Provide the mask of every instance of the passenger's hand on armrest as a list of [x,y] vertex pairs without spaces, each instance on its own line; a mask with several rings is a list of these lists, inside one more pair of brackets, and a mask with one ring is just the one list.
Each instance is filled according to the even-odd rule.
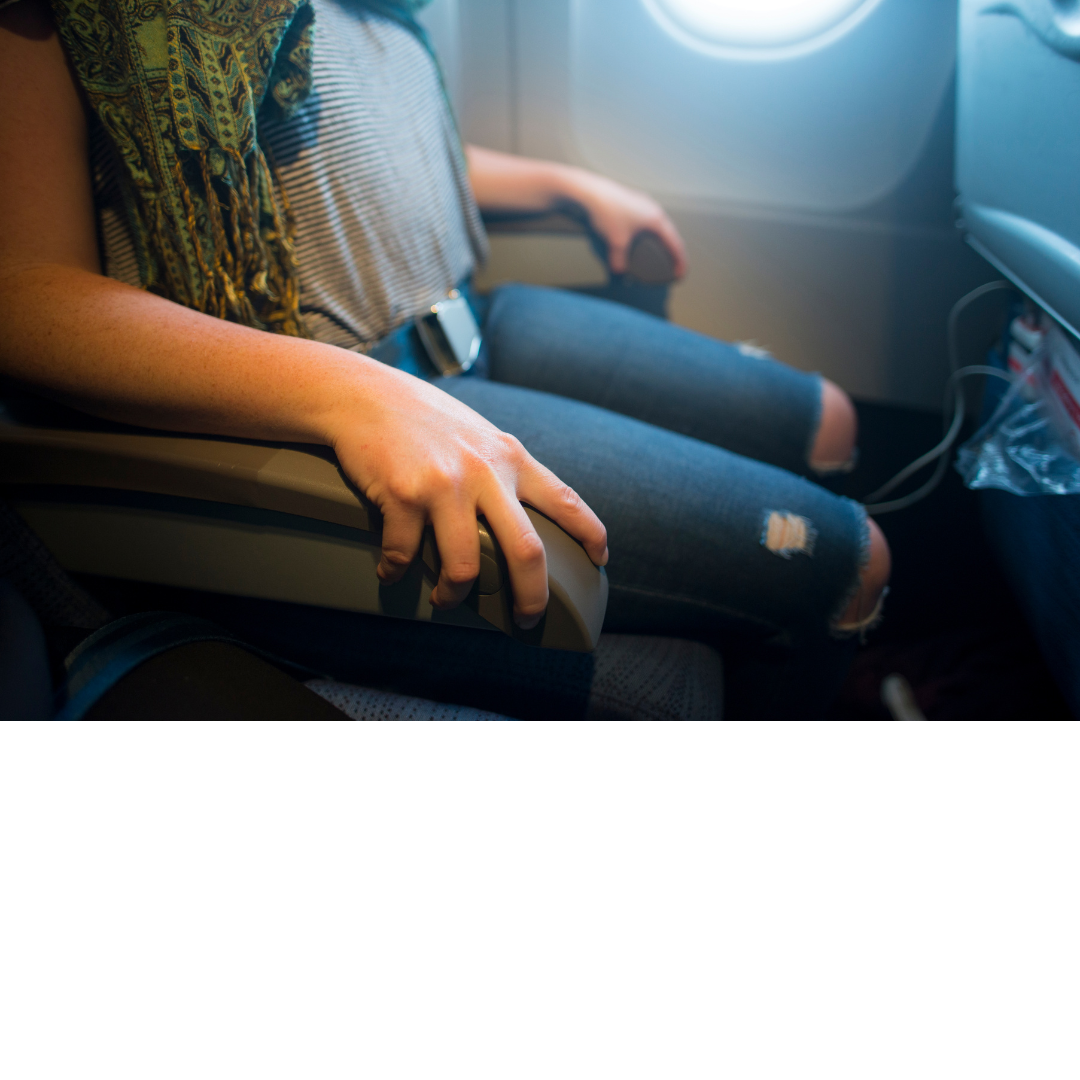
[[431,597],[433,605],[451,608],[465,599],[480,571],[480,552],[476,516],[485,516],[506,557],[513,590],[515,621],[526,630],[537,624],[548,602],[545,549],[521,506],[522,501],[536,508],[581,542],[596,565],[607,562],[606,530],[591,509],[568,487],[530,456],[517,439],[500,431],[481,416],[446,393],[410,375],[390,369],[374,372],[384,385],[373,396],[360,381],[355,400],[344,399],[330,419],[328,435],[344,471],[384,515],[380,577],[388,583],[400,579],[419,551],[425,525],[433,525],[441,563],[440,577]]
[[564,201],[576,202],[588,213],[591,226],[607,242],[610,270],[616,274],[625,273],[630,246],[634,237],[643,231],[651,231],[659,237],[673,258],[675,277],[684,277],[687,266],[685,245],[678,231],[664,210],[651,196],[584,169],[557,163],[526,158],[468,145],[467,152],[470,181],[480,207],[485,210],[551,210]]
[[506,556],[517,615],[526,627],[538,621],[548,599],[544,549],[518,500],[526,501],[580,540],[595,563],[606,562],[606,533],[591,510],[511,439],[466,406],[425,382],[353,353],[309,340],[272,334],[221,321],[100,275],[83,106],[42,0],[24,0],[0,15],[0,232],[0,375],[90,413],[128,423],[185,432],[299,442],[324,442],[334,447],[347,475],[384,513],[383,578],[392,582],[418,552],[422,529],[433,524],[443,567],[433,600],[450,607],[464,598],[479,570],[477,515],[485,515]]
[[587,211],[592,227],[607,242],[609,267],[616,274],[626,272],[631,243],[640,232],[650,231],[658,236],[673,257],[675,278],[680,279],[686,274],[687,261],[684,243],[677,229],[661,206],[650,196],[592,172],[575,169],[568,181],[567,197],[580,204]]

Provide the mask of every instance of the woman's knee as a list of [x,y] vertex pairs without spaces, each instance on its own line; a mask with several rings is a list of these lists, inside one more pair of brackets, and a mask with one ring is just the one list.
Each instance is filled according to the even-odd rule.
[[869,553],[866,564],[861,568],[858,589],[838,621],[836,629],[847,632],[866,629],[878,618],[880,606],[891,574],[891,554],[888,543],[876,522],[869,518]]
[[830,380],[822,379],[822,393],[820,423],[811,450],[809,464],[814,471],[825,473],[849,469],[853,463],[857,434],[857,417],[853,404],[848,396]]

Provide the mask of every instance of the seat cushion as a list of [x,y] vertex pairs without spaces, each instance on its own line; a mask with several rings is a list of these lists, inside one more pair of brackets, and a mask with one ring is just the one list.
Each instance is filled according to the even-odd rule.
[[[719,720],[722,715],[723,671],[719,655],[705,644],[679,639],[614,634],[601,636],[593,661],[584,716],[571,715],[554,705],[546,717],[529,710],[532,719],[643,720]],[[431,721],[492,721],[509,719],[496,713],[323,679],[309,680],[305,685],[354,720]],[[558,680],[561,668],[548,666],[548,678]],[[574,668],[570,690],[577,690],[578,672]],[[558,687],[547,687],[555,692],[550,700],[559,701]]]
[[511,718],[463,706],[435,702],[415,697],[357,686],[328,679],[313,679],[304,684],[308,688],[353,720],[362,721],[505,721]]
[[720,656],[714,649],[700,642],[672,638],[616,634],[602,635],[594,655],[595,663],[585,719],[608,720],[621,719],[644,720],[720,720],[723,712],[723,666]]

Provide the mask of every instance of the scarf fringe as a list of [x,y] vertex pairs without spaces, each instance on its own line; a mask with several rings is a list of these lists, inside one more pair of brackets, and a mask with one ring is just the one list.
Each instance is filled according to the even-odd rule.
[[[161,200],[156,200],[153,220],[147,223],[152,248],[160,265],[152,278],[161,280],[156,290],[198,311],[235,322],[293,336],[308,336],[300,313],[295,220],[281,180],[258,145],[244,162],[236,151],[210,153],[206,151],[188,154],[188,167],[182,159],[174,163],[172,180],[184,206],[184,234],[166,216]],[[221,175],[215,177],[213,166],[224,157],[225,167]],[[190,240],[190,259],[184,256],[182,234]]]

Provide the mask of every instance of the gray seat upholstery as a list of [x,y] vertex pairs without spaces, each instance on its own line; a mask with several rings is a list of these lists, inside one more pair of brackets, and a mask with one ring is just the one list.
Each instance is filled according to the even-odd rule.
[[[722,715],[723,671],[719,654],[702,643],[675,639],[613,634],[600,636],[594,655],[594,664],[583,715],[575,711],[571,717],[589,720],[719,720]],[[487,711],[361,687],[331,680],[310,680],[306,685],[355,720],[498,720],[507,718]],[[553,713],[548,719],[568,718]]]

